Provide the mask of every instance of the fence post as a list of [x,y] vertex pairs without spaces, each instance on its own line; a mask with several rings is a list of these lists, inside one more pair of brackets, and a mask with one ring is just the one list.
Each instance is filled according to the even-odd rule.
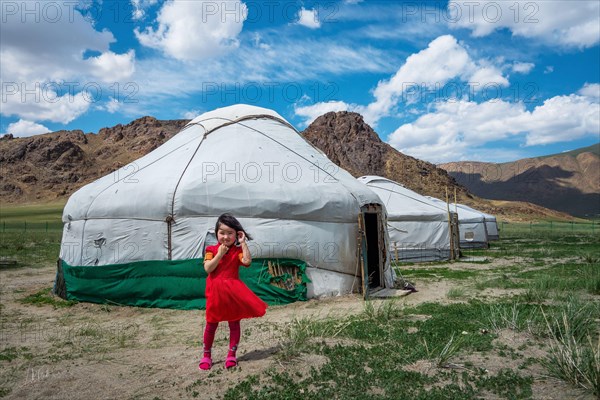
[[574,223],[575,222],[571,221],[572,233],[574,230]]
[[45,226],[46,230],[46,234],[48,231],[48,223],[46,220],[46,228]]
[[27,221],[25,221],[24,224],[24,230],[26,233],[27,229]]
[[532,233],[532,221],[530,221],[530,233]]

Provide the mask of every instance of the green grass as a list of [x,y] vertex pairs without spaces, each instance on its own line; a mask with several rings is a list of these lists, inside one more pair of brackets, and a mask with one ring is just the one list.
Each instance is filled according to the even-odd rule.
[[[278,371],[272,370],[260,375],[253,375],[226,391],[225,399],[243,398],[254,399],[302,398],[413,399],[473,399],[485,397],[488,392],[509,399],[526,399],[532,396],[533,376],[521,373],[521,369],[501,368],[497,373],[491,374],[478,368],[448,369],[461,354],[496,351],[511,360],[518,360],[521,354],[505,346],[495,349],[492,342],[496,335],[483,335],[478,333],[483,326],[493,326],[497,329],[528,330],[534,316],[539,324],[543,324],[542,312],[539,306],[515,303],[497,303],[492,310],[485,303],[474,302],[453,305],[426,304],[412,308],[395,308],[395,312],[384,312],[382,317],[373,318],[374,312],[370,305],[361,315],[326,322],[306,320],[295,329],[316,333],[316,337],[309,334],[303,335],[305,345],[300,352],[304,354],[322,354],[329,360],[319,368],[313,368],[305,375],[292,373],[293,369]],[[324,325],[330,333],[334,325],[340,329],[335,331],[335,337],[353,339],[347,344],[328,345],[321,340]],[[429,360],[434,373],[425,375],[404,368],[418,360]],[[580,320],[598,315],[597,310],[589,309],[574,320]],[[409,317],[414,314],[432,316],[425,321],[413,321]],[[566,311],[559,306],[546,310],[553,315]],[[411,335],[406,332],[411,325],[419,328],[419,335]],[[496,322],[478,323],[492,314]],[[589,335],[593,327],[589,325],[580,333]],[[580,308],[575,302],[568,306],[573,311]],[[596,354],[591,353],[585,360],[589,363]]]
[[39,233],[54,234],[57,232],[62,232],[63,225],[62,220],[62,215],[64,203],[61,202],[57,203],[17,206],[12,205],[10,206],[1,205],[0,209],[0,232],[3,236],[0,237],[1,241],[8,240],[12,234],[21,234]]
[[421,266],[413,268],[399,268],[403,276],[413,278],[449,279],[464,280],[470,279],[481,274],[481,272],[477,270],[461,270],[451,269],[447,267],[440,268],[436,267],[430,268],[428,264],[425,264]]
[[[305,345],[300,352],[304,354],[322,354],[328,361],[319,368],[313,368],[305,375],[292,373],[293,369],[252,376],[227,391],[225,399],[241,398],[256,399],[304,398],[315,399],[329,398],[386,399],[472,399],[479,398],[488,391],[507,398],[528,398],[531,394],[532,378],[506,369],[501,370],[495,375],[476,369],[448,369],[459,355],[480,351],[484,352],[493,350],[492,341],[495,336],[478,334],[482,326],[478,321],[484,319],[488,311],[478,301],[467,304],[454,304],[445,306],[438,304],[426,304],[412,308],[401,308],[384,304],[376,312],[368,305],[363,313],[337,320],[334,325],[339,328],[335,333],[336,338],[346,338],[352,340],[331,345],[321,341],[323,322],[306,320],[298,329],[320,333],[315,337],[304,335]],[[429,360],[434,372],[430,376],[403,368],[419,360]],[[415,321],[409,317],[414,314],[432,316],[425,321]],[[420,334],[408,334],[408,328],[417,326]]]
[[47,288],[25,297],[20,300],[21,303],[39,306],[49,305],[55,308],[61,308],[70,307],[78,303],[77,301],[69,300],[64,300],[59,297],[52,294],[51,292],[52,288]]
[[600,231],[600,221],[576,221],[572,222],[556,221],[541,221],[534,223],[517,223],[499,222],[500,238],[518,238],[541,237],[556,236],[561,237],[578,234],[587,235],[597,235]]
[[37,232],[29,231],[27,232],[0,232],[0,253],[3,259],[16,261],[16,265],[9,267],[42,267],[55,264],[59,256],[62,231],[52,231],[48,232],[38,231]]
[[65,203],[63,202],[59,202],[57,203],[28,205],[18,206],[12,205],[8,206],[4,205],[0,208],[0,222],[15,223],[26,221],[33,223],[48,222],[60,222]]
[[478,290],[482,290],[488,288],[513,289],[516,288],[521,288],[525,286],[525,284],[517,280],[512,274],[508,274],[504,273],[497,277],[491,278],[482,278],[482,280],[477,280],[474,286]]
[[584,308],[577,307],[576,309],[564,309],[559,316],[551,316],[545,319],[547,324],[548,332],[551,339],[551,350],[544,363],[551,375],[569,382],[591,392],[600,399],[600,337],[597,326],[588,320],[590,313]]
[[552,291],[569,292],[580,290],[592,294],[600,295],[600,264],[580,263],[558,263],[542,269],[524,272],[516,275],[518,278],[530,280],[530,288],[548,293]]
[[10,347],[10,346],[0,350],[0,361],[6,361],[11,362],[16,359],[20,358],[20,357],[27,360],[31,360],[34,356],[31,351],[30,348],[22,346],[20,347]]
[[[444,267],[438,263],[397,266],[405,277],[410,277],[419,288],[419,281],[451,279],[463,285],[454,287],[447,293],[447,298],[465,298],[469,286],[476,288],[524,289],[521,294],[485,301],[473,299],[460,303],[446,305],[431,303],[410,307],[392,302],[386,303],[367,302],[361,314],[344,318],[316,321],[309,318],[297,322],[289,333],[302,345],[295,347],[296,362],[321,353],[327,358],[325,364],[304,374],[295,375],[292,368],[255,375],[230,388],[223,398],[274,399],[279,398],[436,399],[472,399],[492,397],[511,399],[526,399],[532,396],[533,375],[527,372],[529,366],[542,360],[522,356],[529,346],[542,346],[548,339],[569,337],[576,341],[577,347],[573,370],[586,370],[583,376],[561,371],[560,351],[553,351],[543,363],[551,374],[581,387],[590,393],[596,393],[593,383],[599,374],[597,368],[600,351],[596,343],[599,336],[600,302],[586,297],[598,295],[600,239],[589,235],[570,235],[539,238],[531,237],[504,240],[491,249],[499,257],[515,261],[503,267],[490,270],[457,270]],[[460,369],[462,358],[474,353],[495,355],[506,359],[506,364],[515,366],[491,373],[471,364]],[[500,332],[507,329],[530,337],[525,345],[515,348],[494,342]],[[550,329],[545,319],[559,320],[566,314],[570,325],[569,336],[555,322]],[[431,369],[428,374],[418,373],[407,367],[421,361],[428,363]],[[333,345],[326,338],[336,338]]]
[[14,347],[8,347],[1,350],[0,351],[0,361],[9,361],[9,362],[17,358],[18,358],[19,353],[19,349]]
[[403,306],[399,303],[397,299],[392,298],[378,301],[379,302],[369,300],[364,303],[364,309],[361,315],[365,320],[383,324],[387,323],[402,315],[403,313]]
[[468,295],[465,289],[461,287],[453,287],[455,288],[451,288],[446,294],[446,297],[450,299],[457,299],[464,298]]

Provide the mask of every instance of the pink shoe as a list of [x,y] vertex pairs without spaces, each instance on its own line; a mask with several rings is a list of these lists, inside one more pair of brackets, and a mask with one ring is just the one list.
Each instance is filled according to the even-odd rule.
[[203,357],[199,364],[199,369],[202,370],[207,370],[211,369],[212,365],[212,359],[209,357]]
[[238,364],[237,360],[235,356],[228,356],[226,359],[225,364],[225,368],[228,369],[232,368],[237,366]]

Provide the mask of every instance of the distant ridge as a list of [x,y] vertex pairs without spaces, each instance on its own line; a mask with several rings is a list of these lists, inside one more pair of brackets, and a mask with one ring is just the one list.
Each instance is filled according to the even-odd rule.
[[481,162],[455,162],[440,164],[439,167],[443,168],[460,183],[467,187],[473,194],[489,199],[519,201],[525,201],[580,217],[600,217],[600,143],[562,153],[539,157],[523,159],[512,162],[498,164]]
[[598,156],[600,156],[600,142],[593,145],[561,153],[557,153],[555,154],[536,157],[541,159],[546,158],[564,155],[564,156],[568,156],[575,157],[582,153],[586,153],[586,152],[594,154]]
[[175,120],[161,121],[151,117],[142,117],[126,125],[119,124],[110,128],[103,128],[97,133],[85,133],[81,130],[61,131],[24,138],[13,138],[7,135],[0,140],[0,163],[2,170],[0,177],[0,193],[3,203],[26,203],[47,202],[66,198],[83,185],[125,166],[159,146],[183,128],[189,120]]

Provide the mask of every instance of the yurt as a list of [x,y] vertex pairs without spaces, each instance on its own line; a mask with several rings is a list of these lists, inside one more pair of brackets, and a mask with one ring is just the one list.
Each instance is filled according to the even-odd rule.
[[81,188],[70,197],[63,211],[64,227],[55,290],[63,298],[85,301],[153,307],[196,309],[205,307],[204,287],[206,276],[202,263],[205,247],[216,243],[214,228],[217,217],[226,211],[234,215],[255,240],[248,242],[254,259],[250,268],[241,268],[240,276],[261,298],[274,305],[308,298],[361,292],[366,295],[393,285],[394,274],[389,264],[385,209],[377,195],[346,172],[336,166],[319,150],[306,141],[285,119],[272,110],[246,105],[235,105],[205,113],[192,120],[177,134],[158,148],[128,165]]
[[468,210],[482,215],[484,219],[486,227],[489,242],[490,241],[495,240],[499,240],[499,233],[496,216],[485,213],[463,204],[456,204],[456,207]]
[[[465,249],[474,248],[488,248],[488,240],[489,242],[485,221],[483,216],[481,213],[468,210],[464,208],[456,207],[451,202],[450,206],[450,210],[456,211],[458,215],[460,238],[460,247]],[[428,196],[426,197],[443,207],[447,207],[444,201]]]
[[389,251],[393,260],[405,262],[424,262],[446,260],[451,259],[454,252],[454,242],[452,241],[451,228],[452,219],[446,207],[442,207],[429,199],[405,187],[398,183],[382,177],[374,176],[364,176],[357,179],[378,195],[387,210],[388,231],[390,239]]

